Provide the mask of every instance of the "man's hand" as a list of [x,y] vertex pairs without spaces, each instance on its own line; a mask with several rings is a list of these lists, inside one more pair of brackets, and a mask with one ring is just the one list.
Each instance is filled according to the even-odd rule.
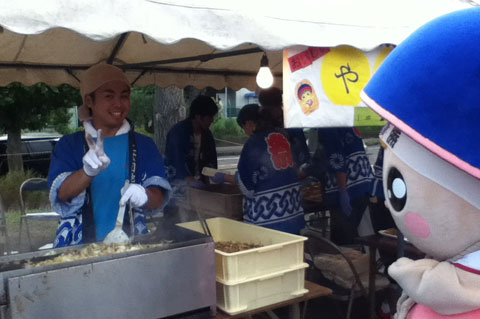
[[126,184],[121,190],[122,196],[120,200],[120,205],[126,205],[129,200],[132,208],[138,208],[142,207],[146,205],[148,201],[148,196],[146,191],[144,187],[139,184],[132,183],[134,184]]
[[93,177],[97,175],[108,167],[110,163],[110,160],[104,151],[104,138],[101,130],[98,130],[97,141],[95,142],[90,134],[86,133],[86,139],[89,150],[84,156],[82,160],[83,162],[83,169],[88,176]]
[[308,177],[310,174],[311,165],[308,163],[304,163],[299,167],[298,172],[298,176],[300,180],[302,180]]
[[226,182],[225,176],[227,175],[225,174],[220,172],[216,172],[214,176],[211,177],[211,181],[217,184],[222,184]]

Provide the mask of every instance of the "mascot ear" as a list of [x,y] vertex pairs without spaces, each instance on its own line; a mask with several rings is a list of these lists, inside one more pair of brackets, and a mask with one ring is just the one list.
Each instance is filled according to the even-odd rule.
[[364,89],[361,95],[364,102],[386,120],[394,125],[417,142],[438,156],[476,178],[480,179],[480,152],[472,151],[477,149],[480,138],[478,123],[480,116],[480,78],[479,74],[480,66],[480,42],[473,39],[480,39],[480,7],[450,13],[434,20],[419,29],[392,51]]

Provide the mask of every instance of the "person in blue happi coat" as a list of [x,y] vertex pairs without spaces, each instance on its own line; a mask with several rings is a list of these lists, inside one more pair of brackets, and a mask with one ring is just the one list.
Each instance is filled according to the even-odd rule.
[[[258,97],[259,102],[263,109],[263,112],[269,113],[269,116],[273,122],[274,126],[278,128],[284,128],[283,109],[282,91],[274,87],[261,90]],[[295,167],[299,169],[301,165],[310,162],[310,152],[306,140],[305,134],[302,128],[286,128],[284,131],[291,145],[292,153],[294,160]]]
[[244,196],[243,218],[245,222],[277,230],[298,234],[305,225],[298,176],[291,150],[291,145],[284,131],[277,128],[269,113],[263,113],[257,104],[250,104],[243,107],[236,118],[238,123],[249,137],[242,150],[238,165],[238,171],[235,176],[218,173],[211,179],[217,183],[228,182],[238,184]]
[[321,149],[320,156],[315,156],[313,160],[307,165],[302,166],[301,170],[307,175],[313,176],[322,181],[325,195],[325,204],[331,212],[331,238],[333,242],[344,245],[353,244],[355,239],[358,235],[357,229],[365,211],[369,204],[374,178],[371,165],[365,150],[361,136],[357,128],[351,127],[324,127],[317,128],[319,148]]
[[168,178],[173,188],[173,197],[169,204],[169,208],[175,207],[176,201],[185,201],[187,196],[186,192],[188,187],[202,188],[205,184],[209,182],[208,178],[201,174],[204,167],[217,168],[217,156],[215,142],[210,127],[218,111],[218,107],[211,97],[200,95],[192,101],[189,111],[189,117],[179,122],[172,127],[167,135],[165,153]]
[[388,209],[385,205],[386,198],[384,192],[382,183],[383,173],[383,168],[384,148],[380,146],[377,155],[375,162],[373,166],[374,179],[372,185],[372,189],[369,207],[373,230],[376,232],[387,229],[396,227],[392,217]]
[[[90,242],[102,241],[115,226],[120,204],[132,207],[135,234],[147,234],[145,214],[161,209],[168,200],[171,188],[167,180],[162,157],[152,139],[135,132],[132,123],[127,119],[130,109],[130,83],[122,70],[112,65],[100,64],[88,69],[82,77],[80,87],[83,103],[79,110],[79,115],[85,130],[64,136],[58,141],[52,154],[51,164],[48,177],[50,188],[50,199],[56,212],[60,214],[61,218],[54,243],[54,247],[66,246]],[[130,234],[130,221],[129,214],[125,214],[123,226],[126,233]]]

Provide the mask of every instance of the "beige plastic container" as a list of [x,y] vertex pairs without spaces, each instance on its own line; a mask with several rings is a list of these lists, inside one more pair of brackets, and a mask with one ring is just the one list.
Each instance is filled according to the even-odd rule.
[[217,280],[216,286],[217,296],[217,306],[224,311],[232,315],[262,307],[298,297],[308,292],[304,287],[305,268],[309,265],[303,264],[297,268],[287,271],[280,271],[251,280],[246,281],[233,285],[223,283]]
[[[212,218],[206,219],[214,241],[230,241],[263,245],[261,247],[233,253],[228,253],[215,249],[216,263],[216,277],[218,282],[228,285],[234,285],[243,283],[250,280],[258,280],[263,277],[278,273],[283,273],[295,270],[304,267],[304,241],[308,239],[305,237],[269,229],[221,217]],[[197,221],[178,224],[179,226],[199,232],[203,232],[200,223]]]

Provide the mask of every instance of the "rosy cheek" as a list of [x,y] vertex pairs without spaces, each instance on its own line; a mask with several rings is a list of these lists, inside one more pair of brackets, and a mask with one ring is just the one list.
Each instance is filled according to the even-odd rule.
[[406,226],[411,233],[415,236],[424,239],[428,238],[430,234],[430,228],[428,222],[420,215],[416,213],[407,213],[405,216],[405,222]]

